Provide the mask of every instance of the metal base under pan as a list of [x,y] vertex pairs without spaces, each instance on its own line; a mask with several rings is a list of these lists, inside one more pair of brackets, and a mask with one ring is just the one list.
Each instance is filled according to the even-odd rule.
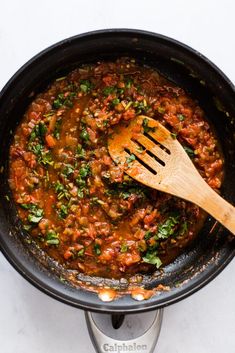
[[98,313],[85,312],[86,321],[91,339],[95,348],[98,353],[113,352],[121,353],[122,352],[144,352],[149,353],[153,352],[157,342],[160,333],[163,314],[163,309],[139,314],[117,315],[102,314]]

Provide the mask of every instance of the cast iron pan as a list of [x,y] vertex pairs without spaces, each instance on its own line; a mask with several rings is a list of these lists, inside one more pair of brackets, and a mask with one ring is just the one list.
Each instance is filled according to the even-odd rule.
[[[108,303],[101,302],[97,295],[84,289],[71,286],[66,280],[68,273],[60,269],[53,261],[43,254],[32,244],[28,244],[27,234],[22,230],[11,195],[8,184],[8,158],[9,146],[15,129],[28,105],[37,93],[44,89],[51,80],[64,74],[83,63],[95,62],[100,59],[114,59],[121,56],[129,56],[134,57],[141,63],[155,68],[166,77],[185,89],[193,98],[198,100],[200,105],[205,111],[208,119],[214,127],[220,142],[225,160],[225,177],[222,189],[222,195],[231,203],[235,204],[235,189],[234,185],[235,175],[235,92],[234,87],[227,77],[213,64],[199,53],[184,45],[172,39],[156,34],[137,30],[116,29],[91,32],[70,38],[56,44],[40,53],[23,66],[10,80],[3,89],[0,96],[0,164],[1,168],[0,179],[0,244],[2,252],[13,266],[30,282],[42,291],[63,302],[81,308],[100,312],[127,313],[156,309],[171,304],[188,296],[213,279],[232,259],[235,253],[234,241],[228,231],[209,217],[194,244],[171,264],[165,267],[163,273],[157,272],[150,276],[145,276],[143,282],[146,288],[152,288],[161,283],[170,287],[170,291],[162,292],[145,301],[137,302],[127,295]],[[100,278],[88,278],[79,274],[80,281],[87,281],[95,286],[107,284],[119,288],[125,288],[126,284],[118,281],[107,280]]]

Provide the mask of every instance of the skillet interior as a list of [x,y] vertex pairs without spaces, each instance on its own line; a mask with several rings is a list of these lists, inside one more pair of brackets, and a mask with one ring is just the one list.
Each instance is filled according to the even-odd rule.
[[[209,217],[194,244],[171,264],[166,266],[163,273],[158,272],[151,276],[144,276],[144,283],[147,288],[152,288],[161,283],[171,287],[170,292],[162,292],[146,301],[138,303],[127,295],[109,303],[101,303],[96,294],[80,289],[74,288],[59,280],[60,276],[66,277],[66,273],[62,274],[60,269],[37,249],[27,244],[27,238],[20,226],[7,182],[8,166],[8,153],[12,135],[24,112],[35,94],[43,90],[49,82],[83,63],[94,62],[100,59],[114,59],[121,56],[133,56],[141,63],[155,68],[166,77],[185,89],[193,98],[198,100],[200,105],[205,111],[208,119],[214,127],[220,142],[225,160],[225,177],[221,194],[229,201],[235,204],[235,190],[233,180],[235,180],[235,119],[235,93],[233,85],[216,67],[198,53],[175,41],[162,36],[142,31],[126,30],[108,30],[95,32],[71,38],[59,43],[36,56],[20,69],[4,88],[0,97],[0,166],[5,167],[0,176],[1,187],[0,192],[1,203],[0,212],[0,242],[3,253],[17,270],[33,284],[48,294],[62,301],[75,306],[97,311],[124,312],[148,310],[170,304],[188,295],[204,285],[217,275],[233,257],[235,252],[234,242],[228,232]],[[80,279],[96,285],[100,283],[120,287],[119,281],[105,280],[101,278],[88,278],[81,275]],[[6,195],[10,198],[8,202]]]

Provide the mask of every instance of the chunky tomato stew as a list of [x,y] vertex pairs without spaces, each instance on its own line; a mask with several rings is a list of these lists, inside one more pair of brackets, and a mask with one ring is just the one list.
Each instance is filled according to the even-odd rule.
[[119,122],[131,120],[141,113],[157,119],[169,129],[174,136],[180,141],[201,174],[210,186],[215,189],[220,188],[223,171],[223,162],[216,138],[205,117],[204,113],[197,103],[188,96],[185,91],[165,79],[152,69],[139,65],[133,59],[122,58],[114,62],[101,62],[77,68],[66,76],[56,79],[47,89],[33,100],[16,131],[10,151],[10,170],[9,181],[21,220],[25,229],[46,253],[68,269],[74,269],[85,274],[113,278],[127,277],[139,273],[146,273],[172,261],[195,236],[205,217],[204,212],[195,205],[167,194],[150,189],[134,181],[124,173],[123,169],[112,161],[107,150],[107,140],[113,129]]

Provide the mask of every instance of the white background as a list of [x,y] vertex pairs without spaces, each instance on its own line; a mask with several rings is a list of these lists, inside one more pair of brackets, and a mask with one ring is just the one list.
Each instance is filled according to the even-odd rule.
[[[0,0],[0,89],[17,69],[39,51],[60,40],[73,35],[96,29],[119,27],[145,29],[167,35],[188,44],[204,54],[220,67],[235,84],[235,47],[234,43],[235,27],[234,21],[235,5],[234,0],[199,0],[195,1],[185,0],[142,1],[134,0],[87,0],[83,1],[75,0],[42,0],[38,1],[28,0]],[[36,290],[15,272],[0,253],[0,353],[68,353],[76,352],[83,353],[94,352],[85,324],[83,312],[59,303]],[[212,283],[184,301],[165,309],[163,327],[155,353],[235,353],[235,262],[233,261]]]

